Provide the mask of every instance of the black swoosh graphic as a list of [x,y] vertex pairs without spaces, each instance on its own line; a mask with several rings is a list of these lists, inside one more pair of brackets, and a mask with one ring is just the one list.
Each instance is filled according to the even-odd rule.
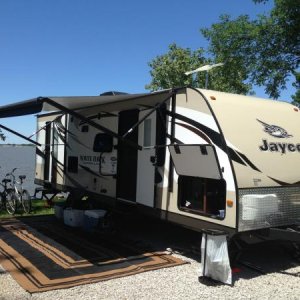
[[[245,155],[237,151],[226,145],[222,138],[221,134],[202,124],[194,120],[180,114],[176,113],[174,114],[170,111],[166,111],[167,115],[172,116],[188,124],[193,126],[194,127],[190,127],[186,125],[184,127],[199,135],[203,138],[205,138],[199,133],[202,132],[217,146],[226,153],[227,151],[231,160],[235,161],[237,163],[241,164],[245,166],[249,166],[254,170],[258,172],[261,172]],[[196,127],[199,131],[197,133],[195,129]],[[177,123],[177,124],[182,126],[185,124],[181,124]]]
[[228,151],[230,158],[234,161],[238,163],[246,166],[246,164],[239,156],[236,152],[236,151],[231,148],[226,146],[226,145],[223,141],[221,134],[202,124],[194,120],[184,116],[177,113],[173,115],[171,111],[166,111],[166,113],[170,116],[172,116],[195,127],[206,134],[210,139],[213,143],[226,153]]
[[253,169],[261,173],[262,173],[247,157],[243,154],[239,152],[237,152],[248,165]]
[[210,140],[205,134],[205,133],[194,127],[190,126],[186,124],[175,122],[176,125],[177,123],[177,125],[185,128],[191,131],[203,139],[209,144],[212,144]]
[[42,157],[44,159],[45,159],[45,155],[37,146],[36,149],[36,155]]

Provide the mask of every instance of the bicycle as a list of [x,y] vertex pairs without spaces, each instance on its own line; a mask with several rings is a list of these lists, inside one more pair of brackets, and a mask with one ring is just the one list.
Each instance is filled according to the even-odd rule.
[[22,206],[25,213],[30,213],[31,211],[32,206],[31,197],[29,193],[26,189],[23,188],[23,182],[26,177],[26,175],[20,175],[19,177],[20,181],[17,181],[15,176],[14,173],[17,168],[14,168],[11,173],[6,174],[6,177],[11,177],[12,181],[11,182],[11,187],[13,191],[15,201],[14,214],[20,204]]
[[10,188],[6,185],[11,182],[11,179],[5,178],[4,178],[0,184],[3,188],[3,189],[0,193],[0,211],[5,208],[6,212],[10,214],[14,214],[16,209],[16,199],[15,194],[12,188]]

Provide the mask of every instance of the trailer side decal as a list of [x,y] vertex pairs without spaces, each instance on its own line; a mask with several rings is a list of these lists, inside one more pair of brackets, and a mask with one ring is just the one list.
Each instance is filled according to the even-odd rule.
[[248,158],[243,154],[237,151],[237,152],[248,165],[253,169],[261,173],[261,172]]
[[[245,166],[249,165],[250,167],[256,171],[261,172],[245,155],[238,152],[230,147],[225,145],[225,142],[223,142],[222,135],[217,132],[206,126],[194,120],[180,114],[176,113],[175,112],[174,117],[190,125],[192,125],[191,126],[185,126],[186,129],[190,130],[195,133],[195,128],[196,128],[210,139],[210,143],[212,142],[223,151],[226,153],[228,148],[228,154],[230,158],[231,159],[237,163],[241,164]],[[172,115],[172,112],[168,111],[167,112],[168,115]],[[192,126],[194,126],[194,130],[191,130]]]
[[288,134],[288,132],[284,129],[283,128],[276,125],[270,125],[258,119],[256,120],[261,123],[264,127],[264,132],[265,132],[274,137],[281,138],[286,138],[293,137],[293,135]]
[[41,158],[45,159],[45,154],[38,148],[36,148],[36,155],[40,156]]
[[205,133],[198,129],[189,125],[177,122],[175,122],[176,125],[181,126],[191,131],[202,138],[204,140],[209,144],[212,144],[211,140],[209,138]]

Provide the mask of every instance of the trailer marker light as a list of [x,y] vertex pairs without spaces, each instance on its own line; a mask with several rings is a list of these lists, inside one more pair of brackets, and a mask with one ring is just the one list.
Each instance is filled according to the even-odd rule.
[[216,97],[212,96],[210,96],[211,101],[212,100],[216,100]]
[[229,200],[228,198],[227,202],[227,206],[232,207],[233,205],[233,200]]

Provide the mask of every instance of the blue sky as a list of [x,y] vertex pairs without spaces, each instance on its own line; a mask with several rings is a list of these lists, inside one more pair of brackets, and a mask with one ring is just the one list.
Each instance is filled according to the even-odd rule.
[[[175,42],[180,46],[194,49],[207,46],[207,42],[201,35],[199,29],[217,22],[220,15],[225,13],[235,17],[241,14],[248,14],[253,17],[271,9],[273,2],[255,5],[252,0],[157,0],[145,1],[129,0],[125,1],[117,0],[104,1],[96,0],[0,0],[0,105],[42,96],[85,95],[97,95],[105,91],[114,90],[132,93],[145,91],[145,84],[150,82],[148,62],[156,56],[167,52],[169,44]],[[35,130],[35,117],[26,117],[0,120],[0,124],[19,130],[28,136]],[[8,134],[7,142],[11,143],[23,141]],[[280,97],[288,100],[293,91],[284,91]],[[257,96],[264,96],[263,89],[256,89]]]

